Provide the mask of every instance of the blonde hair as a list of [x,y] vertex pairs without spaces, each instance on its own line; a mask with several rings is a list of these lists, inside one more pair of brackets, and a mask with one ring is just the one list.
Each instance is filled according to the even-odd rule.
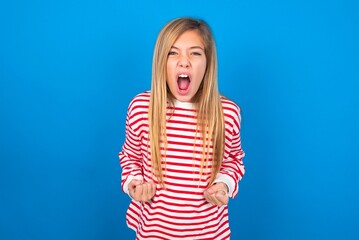
[[[166,116],[168,103],[173,105],[174,98],[167,86],[166,80],[167,76],[167,60],[168,54],[171,48],[180,35],[189,30],[196,30],[203,40],[207,62],[206,70],[201,84],[192,101],[195,105],[197,112],[197,130],[199,130],[203,140],[202,150],[203,149],[201,164],[201,175],[204,168],[208,168],[210,161],[212,161],[210,183],[212,183],[220,169],[222,161],[224,148],[224,120],[222,107],[217,80],[217,59],[215,43],[211,30],[208,24],[202,20],[190,18],[179,18],[171,21],[163,27],[158,36],[154,50],[152,69],[152,83],[150,96],[149,115],[149,125],[150,145],[152,169],[160,184],[164,187],[164,175],[162,169],[161,140],[163,141],[165,150],[167,145],[166,128]],[[210,154],[211,144],[213,148],[213,155]]]

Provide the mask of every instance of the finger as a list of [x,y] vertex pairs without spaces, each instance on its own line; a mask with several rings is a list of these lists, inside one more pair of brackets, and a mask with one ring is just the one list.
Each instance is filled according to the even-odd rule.
[[227,195],[226,191],[220,190],[212,194],[209,194],[210,191],[206,191],[204,192],[204,196],[207,201],[208,202],[214,205],[219,206],[219,207],[227,204],[228,202],[228,193]]
[[206,189],[205,193],[209,195],[213,194],[215,192],[213,186],[209,187],[208,189]]
[[147,194],[148,190],[147,192],[148,187],[146,186],[149,184],[145,183],[141,185],[142,187],[141,201],[143,202],[147,201]]
[[221,190],[217,192],[215,196],[216,196],[216,200],[220,203],[218,204],[225,205],[228,203],[228,194],[224,191]]
[[142,195],[147,196],[148,192],[148,183],[147,182],[142,185],[143,186],[143,190]]
[[214,192],[216,192],[220,190],[222,190],[226,192],[228,192],[228,187],[225,183],[221,182],[216,182],[218,183],[213,184],[211,187]]
[[210,189],[208,189],[204,192],[204,196],[206,200],[206,201],[212,204],[214,204],[214,200],[212,194],[209,192],[211,192]]
[[143,186],[141,185],[137,185],[135,189],[135,200],[140,201],[141,201],[142,194],[143,190]]
[[136,186],[140,185],[142,181],[134,179],[132,180],[131,180],[128,186],[128,189],[131,190],[132,190],[132,193],[136,187]]
[[129,187],[129,194],[132,199],[135,199],[135,196],[134,189]]
[[209,193],[208,191],[205,195],[205,197],[207,201],[208,202],[214,205],[217,205],[216,200],[214,196],[214,194],[209,194]]
[[205,190],[203,194],[206,201],[208,202],[209,201],[208,194],[207,190]]
[[140,184],[143,182],[140,180],[134,179],[130,181],[129,185],[135,186]]
[[217,206],[221,206],[222,204],[217,197],[216,194],[213,194],[212,197],[212,203]]
[[149,182],[146,182],[143,187],[144,188],[143,193],[143,201],[147,201],[151,199],[150,192],[150,186],[151,186]]
[[147,186],[147,200],[151,200],[154,195],[155,191],[155,184],[151,182],[148,182],[146,188]]
[[155,195],[156,185],[154,183],[150,183],[149,187],[149,191],[150,199]]
[[132,179],[128,185],[128,190],[131,197],[131,198],[135,199],[136,195],[135,197],[135,190],[137,183],[138,185],[138,180],[133,179],[133,181]]

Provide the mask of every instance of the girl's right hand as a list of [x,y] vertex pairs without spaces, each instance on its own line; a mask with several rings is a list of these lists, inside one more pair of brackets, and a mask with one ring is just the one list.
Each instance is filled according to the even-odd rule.
[[149,201],[152,199],[155,194],[156,190],[156,185],[152,182],[143,182],[139,180],[134,179],[128,184],[129,192],[130,196],[135,200],[144,202]]

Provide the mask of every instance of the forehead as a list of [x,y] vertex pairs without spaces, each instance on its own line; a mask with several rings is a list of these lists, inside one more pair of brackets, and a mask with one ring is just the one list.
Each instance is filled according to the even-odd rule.
[[173,45],[173,47],[178,47],[176,48],[183,47],[190,47],[197,46],[203,48],[204,48],[204,43],[203,39],[198,30],[188,30],[180,35],[176,40]]

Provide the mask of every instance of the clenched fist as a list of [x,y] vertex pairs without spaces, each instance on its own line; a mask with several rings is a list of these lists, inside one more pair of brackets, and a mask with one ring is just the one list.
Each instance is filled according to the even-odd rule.
[[227,205],[229,200],[228,192],[228,188],[226,184],[222,182],[217,182],[204,191],[204,196],[205,198],[208,202],[218,206],[219,207],[224,206],[222,205]]
[[150,182],[143,182],[139,180],[134,179],[129,183],[128,187],[129,193],[132,198],[137,201],[141,201],[143,202],[150,201],[155,194],[156,190],[156,186],[154,183]]

